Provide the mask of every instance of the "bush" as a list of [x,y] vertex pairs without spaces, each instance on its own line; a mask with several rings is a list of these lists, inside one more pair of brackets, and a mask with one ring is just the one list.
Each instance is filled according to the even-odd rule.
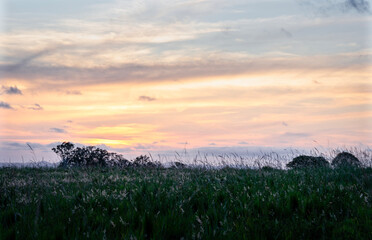
[[61,167],[82,166],[98,166],[102,167],[111,166],[116,166],[125,167],[130,165],[130,162],[121,155],[116,153],[111,153],[106,150],[95,147],[94,146],[80,147],[75,148],[73,143],[67,142],[63,142],[63,143],[52,149],[55,153],[61,157],[61,162],[59,166]]
[[329,165],[329,163],[322,157],[317,157],[302,155],[295,158],[290,162],[286,165],[289,168],[301,168],[328,167]]
[[361,165],[361,164],[358,158],[356,158],[353,154],[346,152],[340,152],[332,161],[332,166],[337,167],[360,167]]
[[141,155],[137,157],[136,157],[133,162],[132,165],[134,167],[141,167],[154,168],[158,168],[162,166],[160,162],[154,162],[150,161],[150,158],[146,155]]
[[186,168],[188,166],[186,164],[176,161],[177,162],[172,162],[171,164],[171,168],[182,169]]
[[276,169],[270,166],[263,166],[261,169],[261,170],[266,171],[275,171]]

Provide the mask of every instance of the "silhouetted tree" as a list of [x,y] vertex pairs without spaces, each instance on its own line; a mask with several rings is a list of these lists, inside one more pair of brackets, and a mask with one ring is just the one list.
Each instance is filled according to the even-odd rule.
[[71,159],[73,154],[74,144],[73,144],[69,142],[64,142],[61,144],[56,146],[56,148],[52,148],[52,152],[53,151],[62,158],[60,159],[62,160],[60,165],[69,165],[69,163]]
[[74,144],[67,142],[63,142],[63,143],[52,149],[55,153],[61,157],[62,162],[61,160],[60,167],[83,166],[97,166],[104,167],[108,166],[112,167],[116,166],[121,167],[127,167],[131,165],[131,163],[121,155],[116,153],[111,153],[106,150],[98,148],[93,146],[81,147],[74,148]]

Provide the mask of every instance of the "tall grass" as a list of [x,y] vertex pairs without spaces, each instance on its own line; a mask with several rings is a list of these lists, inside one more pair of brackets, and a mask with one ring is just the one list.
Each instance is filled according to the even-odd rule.
[[133,168],[129,169],[102,168],[53,169],[33,168],[0,168],[0,239],[369,239],[372,234],[372,168],[351,169],[336,169],[324,168],[308,170],[294,170],[231,168],[219,168],[160,169]]
[[186,150],[180,152],[176,152],[172,155],[164,155],[159,154],[153,157],[151,155],[151,159],[167,165],[168,162],[176,161],[184,163],[191,167],[206,168],[222,168],[226,167],[259,169],[266,166],[278,169],[286,169],[286,164],[299,155],[308,155],[312,156],[323,157],[330,163],[336,156],[338,154],[342,152],[348,152],[356,156],[364,167],[372,167],[372,149],[368,147],[352,147],[326,148],[320,146],[307,150],[301,150],[290,148],[284,149],[280,152],[272,151],[265,151],[241,153],[227,152],[218,154],[211,152],[210,153],[200,152],[193,153]]

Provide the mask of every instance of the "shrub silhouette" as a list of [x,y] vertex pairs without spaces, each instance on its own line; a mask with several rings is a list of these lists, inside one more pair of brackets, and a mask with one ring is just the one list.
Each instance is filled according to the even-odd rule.
[[157,168],[162,166],[160,162],[154,162],[150,161],[150,158],[146,155],[141,155],[137,157],[136,157],[133,162],[132,165],[134,167],[144,167],[153,168]]
[[261,170],[266,171],[275,171],[276,169],[270,166],[263,166],[261,169]]
[[356,158],[353,154],[346,152],[340,152],[332,161],[332,166],[337,167],[360,167],[361,165],[361,163],[358,158]]
[[111,166],[115,166],[126,167],[130,165],[130,162],[121,155],[116,153],[111,153],[106,150],[98,148],[93,146],[81,147],[74,148],[74,144],[68,142],[64,142],[52,149],[55,153],[61,157],[61,162],[59,166],[61,167],[84,166],[98,166],[102,167]]
[[305,168],[324,167],[328,167],[329,165],[329,163],[322,157],[316,157],[310,156],[302,155],[295,158],[290,162],[286,165],[289,168]]
[[182,169],[187,167],[186,164],[176,161],[177,162],[172,162],[171,164],[171,168]]

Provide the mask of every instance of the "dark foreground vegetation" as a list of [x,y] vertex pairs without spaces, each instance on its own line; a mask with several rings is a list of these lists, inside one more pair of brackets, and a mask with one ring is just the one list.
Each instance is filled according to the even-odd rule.
[[335,168],[325,167],[278,170],[267,167],[258,170],[225,168],[204,170],[184,168],[180,169],[148,168],[91,168],[56,168],[52,169],[34,168],[0,168],[0,239],[370,239],[372,235],[372,168],[343,167]]

